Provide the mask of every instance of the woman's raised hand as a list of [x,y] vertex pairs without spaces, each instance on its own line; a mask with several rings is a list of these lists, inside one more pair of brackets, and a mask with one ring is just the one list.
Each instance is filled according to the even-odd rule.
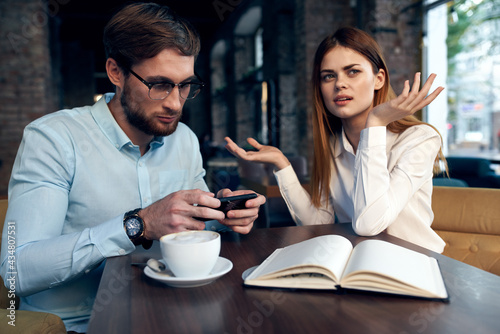
[[247,141],[251,146],[258,150],[256,151],[247,151],[240,147],[235,143],[228,137],[224,137],[227,143],[225,147],[230,152],[237,157],[249,161],[253,161],[273,164],[279,170],[286,167],[291,164],[286,157],[278,148],[271,146],[266,145],[262,145],[253,138],[248,138]]
[[377,126],[386,126],[392,122],[414,114],[414,113],[428,105],[444,90],[444,87],[439,87],[430,94],[428,94],[436,76],[436,74],[431,74],[420,91],[421,73],[416,73],[415,76],[413,85],[410,90],[409,80],[405,81],[404,88],[401,94],[395,98],[385,103],[376,106],[369,114],[366,123],[366,127]]

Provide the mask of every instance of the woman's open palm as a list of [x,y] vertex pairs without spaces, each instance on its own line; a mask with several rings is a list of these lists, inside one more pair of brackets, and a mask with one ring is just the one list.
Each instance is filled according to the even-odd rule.
[[443,87],[439,87],[430,94],[428,94],[436,76],[436,74],[431,74],[420,91],[421,73],[416,73],[413,85],[410,90],[409,80],[405,81],[404,88],[401,94],[395,98],[385,103],[379,105],[372,109],[367,119],[366,127],[375,126],[386,126],[392,122],[414,114],[414,113],[428,105],[439,95],[444,88]]
[[240,147],[235,143],[228,137],[224,137],[227,143],[225,147],[230,152],[237,157],[244,160],[257,162],[268,163],[272,164],[276,166],[278,170],[284,168],[290,164],[288,160],[282,152],[278,148],[271,146],[261,144],[256,140],[252,138],[248,138],[247,141],[251,146],[258,150],[256,151],[247,151]]

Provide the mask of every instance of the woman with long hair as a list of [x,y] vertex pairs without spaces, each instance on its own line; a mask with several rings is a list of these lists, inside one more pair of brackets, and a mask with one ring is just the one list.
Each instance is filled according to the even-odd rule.
[[420,90],[420,73],[416,73],[411,89],[409,81],[405,82],[402,93],[397,97],[391,88],[388,69],[379,46],[371,36],[361,30],[349,27],[340,29],[322,41],[315,54],[312,77],[313,97],[313,127],[314,155],[310,194],[302,187],[286,156],[276,147],[262,145],[252,138],[247,141],[258,151],[245,151],[226,136],[226,148],[236,156],[246,160],[273,164],[276,169],[275,174],[283,197],[295,222],[300,225],[339,223],[351,222],[354,230],[358,235],[373,236],[383,231],[437,252],[442,252],[445,243],[430,227],[433,220],[431,204],[433,172],[439,170],[439,161],[444,159],[441,149],[442,138],[434,127],[417,119],[413,114],[433,101],[444,88],[440,87],[428,94],[436,75],[431,75]]

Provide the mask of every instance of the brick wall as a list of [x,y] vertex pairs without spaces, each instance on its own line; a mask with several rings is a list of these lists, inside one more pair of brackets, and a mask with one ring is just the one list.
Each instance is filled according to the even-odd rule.
[[332,33],[338,28],[344,25],[354,25],[354,17],[355,11],[350,6],[350,1],[330,1],[296,0],[295,31],[295,37],[296,41],[295,50],[296,57],[297,97],[297,120],[298,124],[297,133],[290,133],[289,136],[299,136],[298,154],[312,158],[312,132],[311,117],[312,109],[310,81],[314,54],[319,43],[328,35]]
[[415,72],[421,71],[422,31],[422,9],[421,4],[412,0],[377,0],[375,9],[370,14],[365,29],[371,32],[383,50],[390,71],[391,79],[391,84],[396,93],[401,93],[405,80],[412,82]]
[[211,140],[217,143],[223,143],[224,137],[229,134],[226,132],[227,126],[227,119],[228,109],[226,95],[228,85],[226,79],[226,53],[227,49],[225,40],[221,40],[215,49],[211,51],[210,68],[210,91],[212,98],[211,108],[212,136]]
[[235,122],[230,127],[236,127],[236,133],[235,140],[239,143],[244,143],[249,136],[256,136],[256,121],[255,117],[257,108],[260,108],[259,83],[256,79],[257,73],[255,68],[254,51],[254,34],[242,36],[235,36],[232,41],[233,45],[234,68],[235,88],[232,93],[235,97],[235,114],[236,112]]
[[33,120],[56,108],[57,102],[53,71],[49,49],[49,36],[51,20],[51,9],[44,7],[44,2],[37,0],[18,1],[14,0],[2,0],[0,4],[0,134],[0,195],[6,195],[8,182],[15,157],[22,135],[24,127]]
[[263,76],[269,84],[269,112],[271,116],[270,133],[270,144],[280,147],[283,152],[290,155],[296,154],[299,143],[297,115],[297,97],[295,68],[296,58],[295,50],[296,40],[294,30],[294,24],[295,6],[293,1],[274,1],[264,3],[263,18],[263,31],[264,53]]

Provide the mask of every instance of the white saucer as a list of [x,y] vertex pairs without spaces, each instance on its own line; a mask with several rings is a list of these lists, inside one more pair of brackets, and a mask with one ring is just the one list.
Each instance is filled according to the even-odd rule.
[[[210,274],[204,277],[198,278],[185,278],[175,277],[173,273],[169,270],[168,265],[164,271],[160,273],[155,272],[150,268],[146,266],[144,270],[145,275],[151,278],[159,281],[173,287],[195,287],[205,285],[210,283],[214,281],[228,272],[232,269],[233,265],[231,261],[225,258],[219,257],[215,265]],[[162,260],[158,260],[164,264],[166,263]]]

